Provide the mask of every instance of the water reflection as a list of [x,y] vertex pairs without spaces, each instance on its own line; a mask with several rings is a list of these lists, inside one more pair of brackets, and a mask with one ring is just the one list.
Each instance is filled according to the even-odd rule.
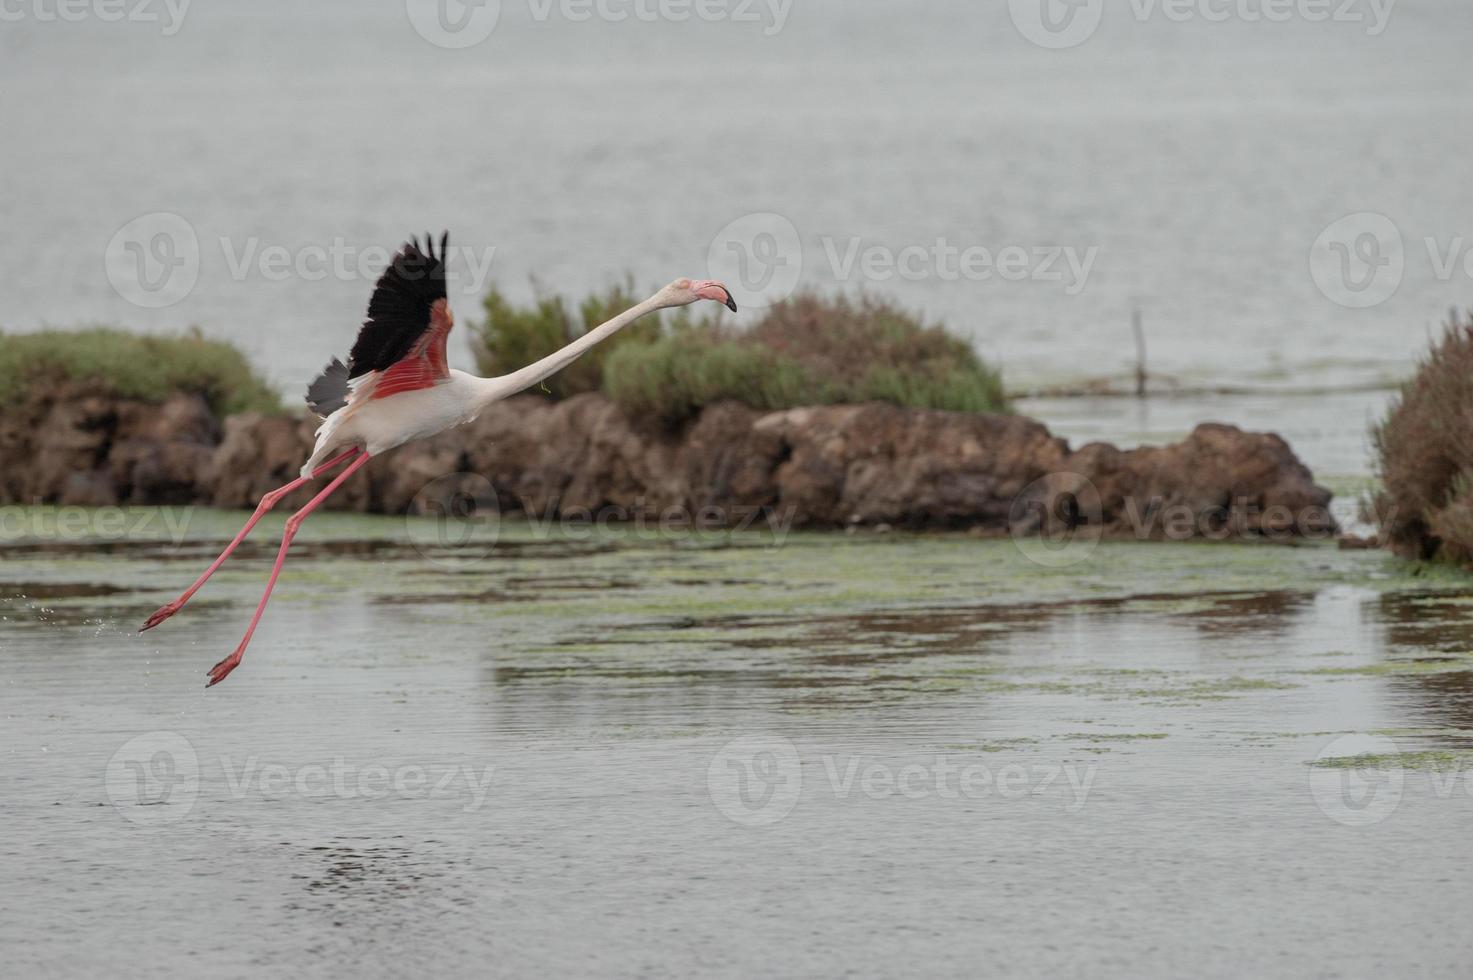
[[1450,652],[1466,652],[1473,641],[1473,592],[1442,592],[1391,593],[1380,597],[1377,611],[1379,620],[1385,627],[1385,635],[1389,646],[1414,650],[1434,650]]
[[[1406,663],[1408,672],[1387,677],[1387,697],[1421,716],[1420,724],[1431,729],[1450,729],[1473,732],[1473,643],[1473,592],[1419,593],[1390,594],[1380,597],[1376,611],[1393,664]],[[1448,745],[1457,745],[1457,738],[1441,740]]]
[[[1470,612],[1465,588],[1436,592],[1381,555],[1308,549],[1107,544],[1081,568],[1041,574],[1004,541],[895,535],[883,541],[798,535],[782,548],[701,549],[627,540],[507,548],[470,567],[444,567],[419,555],[390,521],[373,544],[333,540],[328,530],[286,573],[249,664],[226,688],[202,693],[199,674],[237,635],[260,590],[265,552],[227,568],[168,628],[136,638],[128,628],[179,584],[179,562],[164,550],[70,556],[6,550],[1,568],[15,594],[7,613],[3,723],[18,774],[4,802],[20,829],[0,851],[0,868],[26,884],[27,902],[0,923],[0,937],[27,962],[69,951],[97,973],[123,933],[160,950],[184,928],[211,938],[175,968],[258,966],[301,974],[378,973],[413,949],[415,970],[459,975],[510,962],[593,974],[695,941],[754,974],[770,963],[750,950],[775,942],[787,961],[812,955],[812,925],[858,950],[901,920],[918,933],[970,936],[982,920],[1014,950],[1057,934],[1029,930],[1059,913],[1060,894],[1088,913],[1135,887],[1130,935],[1169,945],[1159,918],[1215,929],[1227,905],[1277,948],[1296,948],[1300,906],[1336,910],[1345,897],[1395,885],[1422,920],[1450,935],[1441,911],[1473,901],[1462,882],[1426,881],[1463,819],[1453,802],[1410,796],[1382,837],[1339,837],[1307,790],[1306,764],[1336,732],[1428,730],[1405,744],[1445,745],[1473,720],[1473,686],[1460,667]],[[195,805],[160,833],[144,834],[108,801],[103,769],[130,737],[176,731],[210,774]],[[298,794],[290,780],[238,796],[229,781],[253,760],[298,773],[344,756],[358,766],[492,769],[487,796]],[[761,831],[735,823],[713,803],[709,768],[723,748],[747,736],[790,747],[799,755],[803,790],[790,816]],[[935,772],[941,764],[1016,771],[1093,793],[1077,812],[1048,794],[956,799],[867,791],[870,770]],[[106,945],[55,924],[76,917],[81,893]],[[1398,853],[1397,867],[1359,872],[1368,840]],[[1314,934],[1353,938],[1338,913],[1315,920]],[[1177,891],[1184,876],[1213,894],[1197,904]],[[217,926],[221,895],[228,895],[231,930]],[[954,892],[950,903],[927,902],[940,881]],[[68,854],[32,845],[62,835]],[[873,888],[875,862],[884,862],[886,888]],[[1448,672],[1397,674],[1400,663]],[[801,972],[821,975],[832,949]]]

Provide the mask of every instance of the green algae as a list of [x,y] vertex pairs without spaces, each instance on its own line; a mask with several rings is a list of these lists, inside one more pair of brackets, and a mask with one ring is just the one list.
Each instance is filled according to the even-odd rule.
[[1473,671],[1473,654],[1465,654],[1460,656],[1410,659],[1394,659],[1371,664],[1342,667],[1323,667],[1304,672],[1311,675],[1335,677],[1355,676],[1368,677],[1388,677],[1454,673]]
[[1443,772],[1463,770],[1473,764],[1473,749],[1461,750],[1450,750],[1442,749],[1378,754],[1370,753],[1355,755],[1318,758],[1310,761],[1309,765],[1318,768],[1363,770],[1367,769],[1386,770],[1427,770]]
[[[1426,650],[1455,643],[1470,608],[1470,579],[1444,569],[1425,571],[1378,552],[1340,551],[1327,542],[1290,548],[1247,544],[1102,542],[1086,561],[1064,569],[1036,566],[1010,540],[949,534],[847,535],[813,531],[642,534],[628,528],[563,532],[523,520],[502,520],[494,541],[466,550],[422,546],[423,520],[327,513],[308,521],[282,577],[266,620],[352,609],[371,618],[378,631],[351,654],[360,660],[484,659],[488,681],[506,689],[581,684],[608,690],[736,689],[768,699],[774,711],[808,713],[920,703],[1068,698],[1075,713],[1111,713],[1211,707],[1347,677],[1430,678],[1469,669],[1467,653]],[[32,630],[85,619],[131,627],[193,579],[247,516],[199,509],[175,540],[160,517],[141,533],[90,553],[83,541],[47,542],[0,524],[1,582],[10,581],[10,610]],[[1275,639],[1331,591],[1382,608],[1394,624],[1386,647],[1355,647],[1362,633],[1317,642],[1344,648],[1301,651]],[[282,518],[273,514],[191,604],[191,612],[239,612],[242,629],[273,559]],[[1165,738],[1154,723],[1134,716],[1119,734],[1052,736],[1108,745]],[[1210,642],[1219,655],[1210,660],[1180,656],[1177,649]],[[44,617],[16,597],[26,590],[47,595]],[[407,639],[431,630],[443,655]],[[125,591],[96,595],[98,583],[120,580]],[[1373,660],[1317,666],[1309,657]],[[170,626],[148,639],[166,645]]]
[[1168,733],[1154,732],[1144,732],[1140,733],[1072,733],[1060,736],[1065,739],[1082,740],[1097,742],[1126,742],[1145,741],[1165,739],[1169,737]]

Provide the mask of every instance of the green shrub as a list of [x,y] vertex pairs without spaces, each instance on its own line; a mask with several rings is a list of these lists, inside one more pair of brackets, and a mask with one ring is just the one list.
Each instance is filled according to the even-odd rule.
[[650,417],[674,426],[698,414],[704,406],[723,400],[737,400],[759,409],[777,409],[817,401],[806,396],[812,387],[798,361],[772,350],[727,339],[710,339],[691,329],[647,343],[625,345],[611,355],[605,365],[606,393],[632,417]]
[[494,288],[483,301],[487,320],[481,326],[471,328],[478,334],[477,357],[478,365],[483,373],[489,375],[503,374],[546,356],[567,343],[567,314],[560,297],[538,297],[530,308],[515,308]]
[[1401,391],[1385,419],[1372,430],[1377,465],[1382,488],[1373,503],[1384,543],[1404,556],[1473,564],[1473,440],[1473,321],[1454,314],[1443,336]]
[[[561,297],[537,293],[530,307],[515,307],[494,287],[484,299],[485,321],[471,327],[479,371],[489,376],[505,374],[545,357],[639,301],[633,295],[632,284],[627,281],[585,299],[580,305],[575,319]],[[641,319],[545,382],[544,388],[558,399],[603,388],[603,363],[623,345],[650,342],[664,332],[660,315]]]
[[223,414],[250,410],[280,412],[278,395],[253,371],[241,351],[228,343],[203,339],[197,332],[181,338],[141,335],[110,328],[93,328],[74,331],[51,330],[22,334],[0,334],[0,404],[12,404],[23,399],[38,385],[53,385],[69,381],[88,382],[107,394],[158,402],[177,392],[198,392],[206,398],[215,412]]
[[[547,389],[557,399],[586,391],[604,391],[632,415],[679,425],[716,401],[732,399],[765,411],[803,405],[887,401],[898,405],[970,412],[1007,410],[1000,374],[980,359],[970,344],[888,303],[868,298],[859,301],[802,294],[769,308],[749,330],[736,329],[720,312],[692,316],[689,309],[640,321],[548,381]],[[636,301],[627,283],[582,302],[576,323],[560,298],[539,296],[531,308],[515,308],[496,290],[486,298],[487,321],[477,329],[479,367],[486,374],[503,374],[547,355]]]
[[842,297],[832,298],[806,293],[773,306],[742,340],[777,352],[798,362],[809,385],[800,403],[823,404],[883,401],[904,406],[967,412],[1004,411],[1008,408],[999,372],[981,360],[970,343],[936,326],[929,326],[893,304],[870,297],[855,303]]

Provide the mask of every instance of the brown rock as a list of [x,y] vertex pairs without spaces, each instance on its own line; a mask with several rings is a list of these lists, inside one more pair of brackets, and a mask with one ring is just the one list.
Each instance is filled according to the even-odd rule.
[[802,408],[771,414],[756,420],[755,429],[779,436],[778,508],[793,508],[799,523],[838,525],[887,523],[910,527],[960,527],[986,523],[1004,527],[1014,498],[1030,483],[1059,467],[1068,447],[1039,423],[1020,416],[967,414],[899,408],[883,404]]
[[[253,509],[263,494],[294,479],[309,452],[314,425],[306,420],[255,413],[243,413],[225,418],[222,437],[200,482],[200,497],[209,505],[225,508]],[[288,496],[282,506],[295,508],[305,503],[315,491],[304,487]]]
[[1063,468],[1082,476],[1097,495],[1098,520],[1109,530],[1127,532],[1142,538],[1224,537],[1234,533],[1326,535],[1336,527],[1328,509],[1331,492],[1314,484],[1312,476],[1281,438],[1272,434],[1246,433],[1233,426],[1210,423],[1199,425],[1185,441],[1163,447],[1145,447],[1125,452],[1104,444],[1087,445],[1069,457]]
[[[675,509],[706,524],[738,525],[765,508],[798,525],[972,529],[994,533],[1086,525],[1145,538],[1199,537],[1242,532],[1312,534],[1333,529],[1324,491],[1279,437],[1206,423],[1178,444],[1125,451],[1100,443],[1072,451],[1040,423],[1023,417],[904,409],[884,404],[807,407],[763,414],[737,403],[715,404],[678,432],[630,421],[612,401],[595,394],[556,402],[525,394],[490,407],[476,422],[394,450],[343,486],[325,505],[333,509],[393,513],[426,511],[458,495],[494,496],[502,512],[660,514]],[[246,413],[218,421],[199,396],[179,395],[159,406],[99,396],[80,386],[63,387],[6,412],[0,423],[0,500],[204,504],[249,510],[265,492],[292,481],[310,450],[317,420]],[[298,508],[320,488],[320,482],[295,491],[282,507]]]
[[149,406],[134,402],[119,401],[116,410],[117,423],[107,455],[115,496],[127,502],[161,504],[186,504],[195,501],[202,476],[211,468],[214,449],[219,440],[220,425],[201,395],[180,393],[158,406]]

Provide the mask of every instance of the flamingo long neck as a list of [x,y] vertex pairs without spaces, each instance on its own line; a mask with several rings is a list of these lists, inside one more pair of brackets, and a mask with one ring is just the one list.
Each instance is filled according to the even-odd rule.
[[589,331],[568,345],[548,356],[510,374],[481,380],[480,403],[484,406],[536,385],[570,364],[588,350],[611,337],[626,326],[647,315],[669,306],[658,294],[639,303]]

